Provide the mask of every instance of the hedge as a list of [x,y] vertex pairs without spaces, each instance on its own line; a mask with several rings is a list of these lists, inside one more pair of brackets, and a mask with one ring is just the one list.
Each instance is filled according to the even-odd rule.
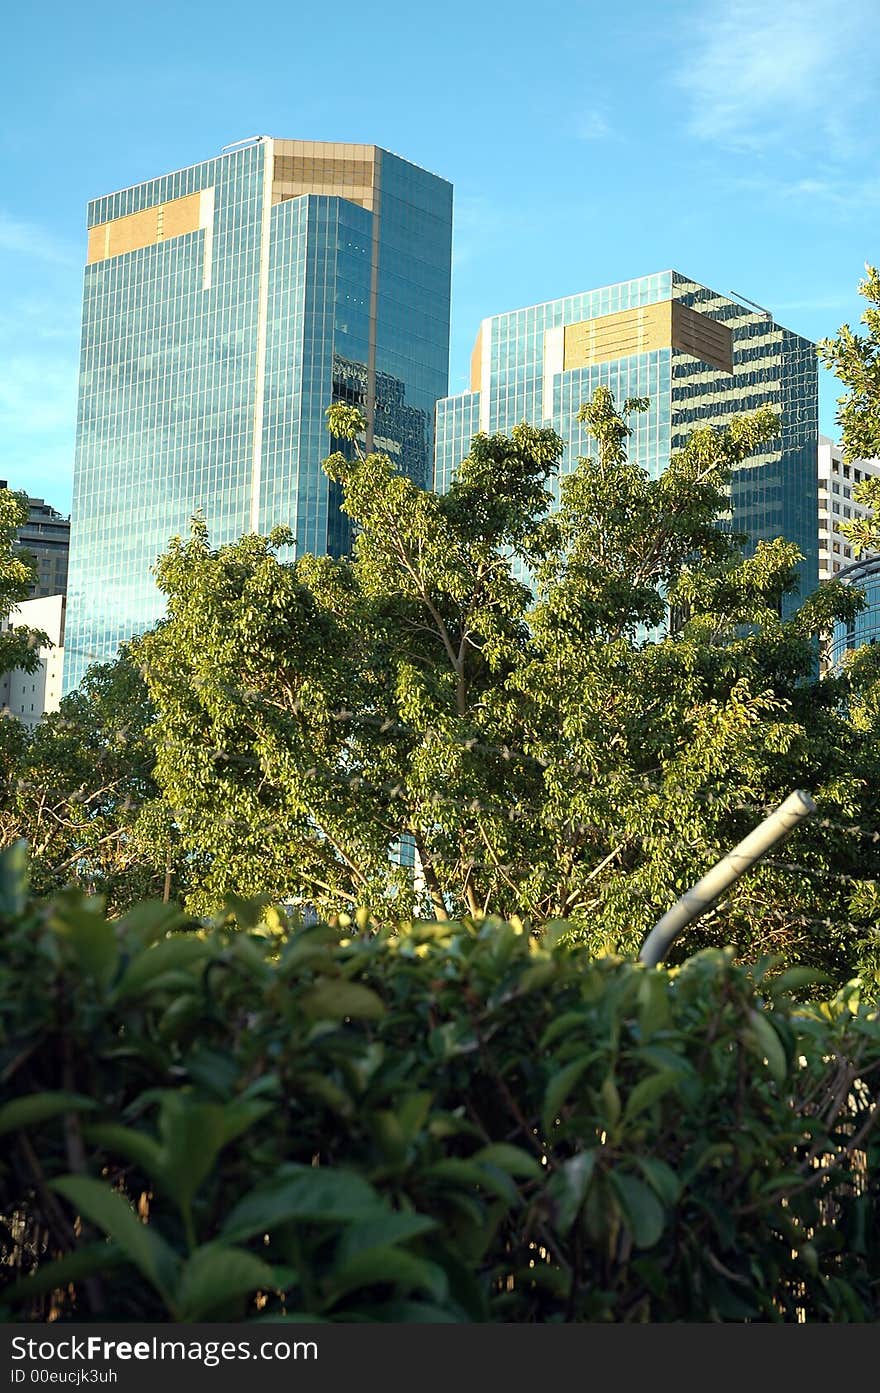
[[144,902],[113,923],[100,902],[70,891],[45,902],[29,898],[20,846],[0,862],[0,1273],[0,1320],[260,1320],[476,1322],[873,1320],[880,1304],[876,1079],[880,1070],[880,1023],[852,986],[822,1004],[799,1000],[821,986],[807,970],[737,965],[729,951],[702,951],[676,970],[654,969],[565,946],[563,925],[551,925],[540,942],[519,922],[411,923],[390,934],[360,921],[304,926],[261,904],[233,903],[212,923],[190,924],[171,906]]

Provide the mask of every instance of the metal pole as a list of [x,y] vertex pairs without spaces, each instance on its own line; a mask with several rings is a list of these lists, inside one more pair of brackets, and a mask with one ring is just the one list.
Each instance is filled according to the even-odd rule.
[[674,941],[685,927],[703,915],[725,891],[817,809],[809,792],[797,790],[749,834],[673,905],[650,930],[639,955],[639,960],[649,966],[656,966],[664,960]]

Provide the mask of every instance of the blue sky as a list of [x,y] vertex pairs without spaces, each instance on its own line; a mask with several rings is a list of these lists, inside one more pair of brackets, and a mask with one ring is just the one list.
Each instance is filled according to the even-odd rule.
[[[770,308],[782,323],[815,339],[862,314],[856,286],[866,260],[880,260],[880,125],[877,121],[880,51],[877,0],[635,0],[486,4],[449,0],[435,7],[410,3],[243,4],[157,0],[131,7],[94,0],[86,7],[50,0],[39,7],[12,6],[4,18],[0,72],[4,111],[0,141],[0,477],[70,508],[85,204],[89,198],[211,156],[227,143],[258,132],[296,138],[375,142],[449,178],[456,188],[451,392],[466,388],[470,347],[483,316],[672,266],[720,291],[735,290]],[[835,379],[822,372],[822,429],[834,434]]]

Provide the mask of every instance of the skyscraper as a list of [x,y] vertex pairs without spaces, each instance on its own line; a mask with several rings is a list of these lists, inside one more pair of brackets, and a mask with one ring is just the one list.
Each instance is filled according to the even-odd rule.
[[72,523],[65,690],[77,685],[90,662],[111,659],[119,643],[157,620],[163,608],[150,569],[172,535],[186,532],[191,514],[201,509],[214,545],[282,523],[292,527],[298,551],[341,553],[349,544],[348,525],[320,463],[331,447],[323,412],[334,399],[358,404],[368,420],[367,445],[383,449],[419,483],[431,480],[434,403],[447,392],[452,192],[450,183],[376,146],[257,138],[215,158],[90,202]]
[[[67,583],[70,521],[42,498],[28,497],[29,519],[19,531],[15,549],[26,551],[36,566],[37,576],[31,588],[30,597],[34,599],[66,594]],[[7,487],[6,480],[0,480],[0,490]]]
[[[872,509],[853,498],[853,488],[865,480],[880,476],[880,458],[845,460],[843,448],[825,436],[820,436],[818,449],[819,547],[819,580],[826,580],[851,567],[854,552],[852,542],[840,529],[840,524],[870,517]],[[875,553],[869,551],[860,553],[860,561],[868,561]]]
[[801,566],[801,594],[814,590],[818,582],[818,492],[816,462],[818,435],[818,381],[815,345],[775,323],[768,312],[745,306],[671,270],[484,319],[478,335],[471,362],[471,390],[439,401],[436,416],[435,487],[445,490],[476,431],[507,432],[518,422],[552,425],[567,443],[562,473],[591,448],[585,429],[577,420],[578,407],[602,384],[611,388],[619,405],[628,397],[649,397],[649,411],[631,418],[630,457],[656,477],[695,427],[724,424],[731,416],[769,405],[781,413],[781,433],[735,473],[731,487],[732,526],[754,541],[781,535],[797,543],[805,558]]

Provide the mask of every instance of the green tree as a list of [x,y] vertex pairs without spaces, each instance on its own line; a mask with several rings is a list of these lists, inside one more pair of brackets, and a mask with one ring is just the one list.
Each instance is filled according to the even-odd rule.
[[[19,531],[28,519],[27,495],[2,488],[0,492],[0,624],[9,619],[17,605],[28,598],[36,573],[29,556],[15,547]],[[0,631],[0,676],[17,669],[33,673],[39,666],[38,648],[50,641],[43,632],[18,625],[13,625]]]
[[866,275],[858,290],[867,303],[867,307],[860,320],[868,332],[863,334],[853,331],[847,323],[843,325],[836,336],[822,341],[819,346],[820,355],[827,366],[833,370],[847,390],[838,401],[838,421],[843,431],[843,441],[848,457],[874,458],[880,455],[880,273],[874,266],[866,265]]
[[[867,331],[864,335],[855,332],[845,323],[834,338],[823,340],[819,346],[820,356],[835,373],[847,391],[838,400],[837,421],[841,428],[845,454],[848,459],[880,457],[880,272],[868,264],[865,278],[859,286],[860,294],[869,302],[861,320]],[[842,524],[842,531],[851,539],[856,558],[867,550],[880,550],[880,478],[868,478],[853,487],[855,501],[873,508],[872,516]]]
[[0,757],[7,779],[0,809],[0,843],[7,846],[22,837],[30,844],[32,883],[43,894],[73,883],[105,896],[110,907],[118,911],[146,894],[177,896],[185,869],[179,855],[175,823],[154,781],[151,729],[155,714],[136,660],[136,646],[122,649],[115,662],[90,667],[79,689],[63,697],[59,710],[44,717],[31,733],[15,721],[6,721],[0,729]]
[[[815,677],[816,638],[835,618],[853,613],[860,599],[840,585],[826,586],[786,622],[779,618],[781,596],[794,588],[798,550],[780,538],[744,557],[739,539],[717,526],[731,469],[779,429],[769,410],[696,434],[656,481],[626,458],[627,415],[645,403],[627,402],[621,414],[605,388],[581,412],[597,450],[556,483],[563,444],[553,432],[521,425],[509,437],[478,435],[446,496],[417,488],[381,454],[334,455],[325,463],[357,531],[354,558],[279,560],[284,530],[213,550],[200,522],[161,559],[156,575],[168,602],[168,620],[141,641],[140,654],[156,709],[157,780],[178,820],[184,849],[204,868],[191,882],[190,910],[211,911],[229,891],[305,901],[328,913],[368,903],[378,915],[521,915],[538,925],[566,917],[590,943],[634,950],[656,916],[793,786],[807,786],[821,803],[822,824],[797,835],[797,859],[763,867],[735,890],[688,942],[731,940],[746,954],[776,950],[850,971],[866,955],[867,928],[853,915],[854,885],[877,873],[877,741],[844,713],[845,679],[819,684]],[[354,443],[363,423],[355,410],[337,406],[329,412],[332,434]]]

